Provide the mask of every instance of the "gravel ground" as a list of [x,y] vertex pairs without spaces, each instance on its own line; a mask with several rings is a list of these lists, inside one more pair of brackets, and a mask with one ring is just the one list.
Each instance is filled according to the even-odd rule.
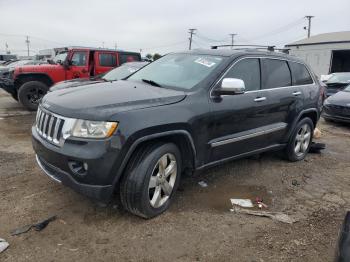
[[[327,143],[327,149],[321,154],[309,154],[304,161],[293,163],[282,160],[278,153],[271,153],[252,158],[239,160],[207,170],[199,174],[183,177],[175,201],[168,212],[151,220],[145,220],[131,215],[122,210],[116,200],[106,207],[94,202],[48,179],[37,166],[31,146],[30,127],[35,117],[33,113],[27,113],[10,97],[0,90],[0,238],[4,238],[10,243],[10,247],[0,255],[0,261],[258,261],[332,261],[334,253],[338,230],[350,202],[350,130],[349,126],[320,121],[319,126],[322,132],[321,141]],[[299,221],[292,224],[286,224],[263,217],[256,217],[230,212],[230,198],[253,198],[262,196],[270,211],[280,211]],[[10,231],[20,226],[39,221],[53,215],[57,215],[59,219],[49,224],[42,232],[33,231],[17,236],[11,236]],[[209,187],[203,188],[198,185],[198,181],[205,181]]]

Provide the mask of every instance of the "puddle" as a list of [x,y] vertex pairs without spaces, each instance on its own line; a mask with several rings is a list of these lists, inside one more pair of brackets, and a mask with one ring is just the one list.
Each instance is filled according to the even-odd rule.
[[[255,200],[257,197],[262,198],[264,203],[270,207],[272,203],[272,194],[268,192],[266,188],[262,186],[255,186],[239,185],[231,183],[226,181],[218,182],[213,184],[208,182],[208,187],[202,188],[196,183],[197,188],[192,190],[191,194],[193,194],[191,202],[196,204],[199,208],[211,209],[222,212],[227,211],[232,207],[230,199],[232,198],[243,199],[250,199],[255,205]],[[251,209],[258,209],[258,207],[255,207]]]

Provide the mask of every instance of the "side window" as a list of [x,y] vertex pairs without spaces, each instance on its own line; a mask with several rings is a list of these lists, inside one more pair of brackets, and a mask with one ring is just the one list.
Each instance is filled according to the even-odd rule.
[[138,55],[134,54],[127,54],[119,53],[119,57],[120,65],[125,63],[128,62],[140,61],[140,57]]
[[291,75],[287,62],[282,60],[274,59],[262,59],[262,88],[265,89],[269,89],[273,88],[291,86],[291,84],[292,86]]
[[71,60],[72,64],[72,65],[77,66],[85,66],[87,65],[86,61],[87,63],[87,52],[83,51],[77,51],[79,52],[74,52],[74,53]]
[[99,56],[99,64],[100,66],[111,67],[115,67],[117,66],[116,55],[112,53],[100,53]]
[[260,90],[260,70],[259,59],[253,58],[248,58],[240,61],[236,64],[225,74],[224,78],[235,78],[243,80],[245,84],[245,87],[246,91]]
[[293,77],[293,85],[301,85],[312,84],[313,82],[313,80],[309,72],[305,66],[305,65],[298,63],[293,62],[289,62],[289,63]]

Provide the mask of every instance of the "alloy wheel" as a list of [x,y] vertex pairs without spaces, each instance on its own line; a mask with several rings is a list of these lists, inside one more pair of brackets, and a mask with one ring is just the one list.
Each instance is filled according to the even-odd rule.
[[35,88],[31,89],[28,93],[27,96],[28,101],[30,101],[30,103],[34,104],[38,104],[40,99],[44,96],[44,91],[39,88]]
[[307,124],[305,124],[301,126],[297,133],[295,141],[294,150],[294,151],[297,156],[301,156],[306,153],[307,150],[309,146],[311,139],[311,129],[309,125]]
[[169,198],[174,188],[177,176],[177,164],[175,156],[171,153],[167,153],[162,156],[157,162],[153,170],[152,174],[150,178],[148,189],[149,195],[149,199],[150,203],[153,208],[158,208],[165,204]]

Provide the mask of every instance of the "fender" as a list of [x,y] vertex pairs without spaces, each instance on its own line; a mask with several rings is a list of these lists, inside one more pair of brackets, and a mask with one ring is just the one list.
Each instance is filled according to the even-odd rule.
[[309,109],[305,109],[300,112],[297,118],[296,117],[292,124],[290,130],[289,130],[287,135],[288,141],[291,134],[294,130],[297,124],[301,118],[302,116],[303,115],[307,113],[313,112],[317,114],[317,118],[316,120],[317,122],[320,116],[319,111],[318,112],[317,108],[307,108]]
[[124,170],[128,162],[138,145],[139,145],[143,142],[157,138],[159,138],[170,135],[176,135],[180,134],[181,135],[185,135],[185,136],[190,143],[193,153],[193,162],[195,165],[196,154],[196,150],[193,139],[189,132],[185,130],[171,130],[173,131],[168,131],[160,133],[157,133],[145,136],[138,139],[132,144],[125,156],[119,168],[116,176],[113,182],[113,187],[116,185]]
[[45,73],[39,73],[29,72],[25,72],[23,73],[19,73],[19,74],[15,76],[15,80],[14,80],[17,91],[18,90],[20,86],[18,85],[22,77],[26,79],[30,79],[34,81],[38,80],[37,77],[46,78],[44,79],[50,81],[45,83],[47,83],[49,87],[53,85],[54,82],[53,81],[49,75]]

